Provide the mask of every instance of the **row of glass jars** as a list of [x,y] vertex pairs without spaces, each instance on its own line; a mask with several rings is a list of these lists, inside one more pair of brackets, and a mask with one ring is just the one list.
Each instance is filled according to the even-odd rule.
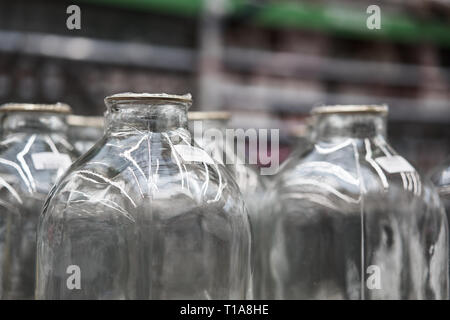
[[[254,167],[244,164],[246,159],[229,161],[231,147],[192,134],[188,126],[187,110],[192,102],[190,95],[144,94],[115,94],[106,98],[105,128],[94,118],[87,123],[72,115],[67,119],[74,129],[67,131],[66,115],[71,112],[67,105],[39,105],[7,104],[0,108],[3,115],[0,148],[0,294],[3,299],[149,299],[445,299],[448,295],[448,230],[446,217],[437,193],[404,158],[398,155],[386,141],[387,106],[338,106],[313,108],[315,123],[309,147],[299,148],[283,165],[276,177],[263,178]],[[190,121],[201,121],[204,131],[212,129],[224,132],[230,114],[217,113],[190,113]],[[441,193],[448,196],[448,179],[444,184],[446,171],[434,175],[441,184]]]

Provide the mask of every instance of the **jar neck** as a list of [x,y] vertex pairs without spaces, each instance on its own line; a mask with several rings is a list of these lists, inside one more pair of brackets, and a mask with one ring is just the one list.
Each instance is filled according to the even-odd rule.
[[[216,146],[222,146],[226,139],[226,132],[228,120],[224,119],[204,119],[200,120],[189,120],[189,129],[194,140],[203,148],[210,148],[212,143]],[[222,140],[218,143],[217,139]]]
[[202,131],[205,131],[210,129],[214,129],[219,130],[224,132],[226,130],[227,126],[228,120],[218,119],[205,119],[203,120],[190,120],[189,123],[189,127],[191,131],[195,128],[196,125],[200,124],[201,126]]
[[386,118],[385,114],[379,113],[332,113],[328,114],[322,114],[316,115],[316,124],[314,132],[316,142],[317,141],[328,141],[343,138],[352,138],[359,139],[379,137],[386,137]]
[[3,134],[6,135],[13,133],[22,133],[26,132],[35,133],[54,133],[67,134],[68,128],[66,121],[66,117],[64,114],[56,113],[30,112],[8,112],[3,117],[2,122]]
[[106,115],[106,133],[127,132],[137,132],[148,131],[157,133],[175,131],[180,129],[187,130],[188,125],[187,120],[187,105],[183,103],[165,102],[157,101],[153,103],[147,102],[143,103],[135,102],[129,102],[119,103],[109,106]]

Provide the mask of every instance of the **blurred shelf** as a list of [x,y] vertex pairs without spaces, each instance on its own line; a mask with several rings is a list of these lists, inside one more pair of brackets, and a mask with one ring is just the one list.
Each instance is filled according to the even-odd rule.
[[[344,83],[377,84],[385,84],[395,86],[418,86],[422,84],[422,75],[426,73],[433,73],[438,72],[446,79],[450,79],[450,69],[383,62],[372,62],[360,60],[350,60],[282,52],[273,52],[258,50],[229,47],[224,49],[224,65],[231,71],[252,73],[256,70],[261,74],[271,76],[338,81]],[[101,63],[126,65],[184,72],[192,72],[196,71],[197,52],[193,49],[187,48],[160,46],[140,43],[113,41],[80,37],[74,37],[51,34],[21,32],[17,31],[0,31],[0,51],[7,52],[17,52],[73,60]]]
[[74,37],[40,33],[12,31],[0,31],[0,51],[7,52],[14,52],[44,56],[48,57],[82,61],[144,67],[150,67],[168,70],[191,72],[195,69],[195,52],[191,49],[167,47],[138,43],[113,41],[97,39],[92,39],[84,37]]
[[153,11],[157,11],[166,13],[182,15],[187,16],[194,16],[198,14],[201,10],[203,5],[203,0],[82,0],[78,2],[91,3],[118,7],[135,10]]
[[439,123],[443,124],[450,123],[450,102],[446,99],[411,99],[395,97],[384,97],[367,95],[351,94],[332,94],[324,92],[312,90],[298,90],[290,88],[278,87],[263,85],[244,85],[229,81],[223,81],[221,90],[225,104],[233,106],[246,106],[246,110],[266,110],[276,112],[281,112],[301,113],[308,114],[313,106],[323,105],[348,104],[386,104],[390,105],[389,120],[422,123]]
[[[447,47],[450,46],[450,24],[437,21],[423,21],[408,15],[382,11],[381,16],[382,26],[381,30],[369,30],[366,26],[367,12],[366,14],[367,3],[347,5],[326,3],[326,5],[287,1],[263,1],[259,2],[248,0],[228,0],[227,5],[227,17],[233,18],[265,27],[276,28],[310,29],[333,33],[345,36],[349,36],[366,39],[371,38],[378,38],[409,43],[430,42]],[[203,6],[203,0],[82,0],[82,2],[121,7],[131,9],[155,11],[192,17],[199,16]]]
[[[167,47],[128,42],[122,42],[47,34],[10,31],[0,31],[0,52],[22,53],[69,60],[91,62],[102,64],[115,64],[181,72],[193,73],[197,71],[197,52],[193,49]],[[450,123],[450,104],[448,99],[433,99],[421,100],[393,97],[385,97],[344,94],[327,94],[323,91],[311,90],[298,90],[281,86],[255,85],[244,85],[237,82],[220,80],[218,89],[226,104],[245,106],[247,110],[254,108],[271,111],[300,112],[307,113],[313,105],[329,103],[333,104],[378,103],[388,103],[391,107],[391,119],[402,121]],[[271,75],[293,76],[301,77],[309,73],[322,79],[368,83],[386,83],[392,85],[420,85],[419,67],[392,63],[371,63],[313,56],[292,55],[285,53],[273,53],[236,48],[227,48],[225,52],[225,63],[239,70],[247,68],[256,70],[264,68]],[[282,67],[275,65],[276,59],[283,60]],[[448,78],[450,71],[440,69]]]
[[241,72],[253,72],[257,69],[259,73],[274,76],[298,78],[303,79],[307,78],[311,79],[328,80],[350,83],[373,84],[384,84],[396,86],[420,86],[423,82],[422,75],[439,72],[443,78],[450,79],[450,70],[447,69],[428,66],[420,66],[386,62],[373,62],[353,59],[351,60],[283,52],[272,52],[252,49],[232,48],[225,48],[225,65],[231,69]]

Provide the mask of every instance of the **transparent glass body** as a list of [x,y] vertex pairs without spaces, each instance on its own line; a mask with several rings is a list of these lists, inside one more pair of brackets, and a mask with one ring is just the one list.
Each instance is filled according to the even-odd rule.
[[446,212],[448,217],[450,214],[450,158],[449,158],[433,172],[431,176],[431,179],[437,188],[441,198],[445,206]]
[[44,299],[244,299],[249,286],[250,270],[250,226],[244,203],[236,184],[224,167],[211,160],[204,151],[193,146],[187,126],[187,107],[191,104],[185,96],[133,95],[115,95],[106,99],[108,108],[105,135],[93,148],[76,161],[50,194],[40,220],[38,235],[38,265],[36,298]]
[[67,139],[67,127],[64,114],[37,112],[18,112],[2,114],[3,137],[0,143],[0,277],[0,291],[2,299],[30,299],[34,297],[35,275],[36,231],[39,216],[46,197],[51,188],[58,178],[78,155]]
[[447,245],[448,229],[445,214],[437,194],[402,157],[398,156],[386,140],[385,110],[381,107],[373,109],[354,107],[330,107],[340,112],[316,112],[315,142],[312,149],[300,157],[291,157],[279,172],[275,188],[273,214],[275,232],[270,256],[276,298],[283,299],[444,299],[448,298]]
[[292,129],[290,133],[290,136],[293,141],[291,142],[293,152],[296,152],[298,156],[306,150],[308,150],[311,146],[312,142],[315,139],[314,134],[314,118],[310,116],[305,119],[297,126]]
[[[447,216],[448,221],[450,218],[450,157],[444,163],[434,170],[434,171],[431,175],[431,179],[434,184],[437,188],[442,202],[443,202]],[[450,251],[450,246],[449,249]]]
[[69,138],[71,142],[79,153],[83,154],[89,150],[93,145],[103,137],[104,132],[103,121],[103,117],[94,117],[76,116],[72,115],[68,117],[69,131]]
[[265,180],[262,179],[257,167],[248,164],[245,155],[239,155],[236,153],[238,149],[237,143],[243,143],[236,139],[227,138],[226,130],[229,119],[214,118],[214,112],[207,112],[210,116],[200,120],[195,120],[195,116],[192,116],[193,120],[189,120],[189,127],[194,136],[195,142],[211,155],[216,161],[225,165],[235,179],[244,198],[249,213],[252,230],[252,257],[253,273],[251,297],[255,299],[263,299],[267,298],[266,291],[264,284],[264,275],[268,270],[268,263],[264,263],[264,258],[267,254],[267,247],[261,245],[264,232],[264,220],[267,215],[266,204],[264,202],[266,191]]

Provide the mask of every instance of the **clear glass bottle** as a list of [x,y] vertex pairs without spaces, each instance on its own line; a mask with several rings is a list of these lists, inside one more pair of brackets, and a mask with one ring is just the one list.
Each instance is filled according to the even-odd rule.
[[0,294],[3,299],[30,299],[34,298],[35,272],[36,233],[38,218],[47,195],[56,180],[78,156],[73,147],[68,141],[67,134],[66,114],[72,111],[66,104],[47,105],[25,104],[7,104],[0,107],[0,112],[2,119],[3,136],[0,145],[0,289]]
[[290,130],[289,134],[291,140],[293,140],[291,144],[293,152],[301,153],[306,150],[310,148],[312,141],[314,141],[314,129],[313,131],[314,123],[314,118],[310,116],[302,120],[302,122]]
[[250,226],[244,203],[236,184],[229,174],[201,149],[193,146],[187,123],[187,109],[191,104],[191,95],[143,94],[124,93],[106,97],[107,111],[105,136],[95,146],[77,160],[52,191],[41,216],[38,232],[38,267],[36,297],[40,299],[245,299],[248,288],[250,273]]
[[[436,187],[439,193],[441,200],[444,205],[448,222],[450,219],[450,156],[446,161],[435,169],[431,174],[431,179],[433,183]],[[450,246],[449,249],[450,251]],[[450,260],[450,255],[449,258]]]
[[275,222],[275,230],[271,254],[271,269],[274,277],[276,298],[283,299],[446,299],[448,295],[448,246],[447,242],[448,230],[446,217],[438,196],[432,187],[424,181],[410,164],[393,150],[386,140],[386,106],[336,106],[313,108],[315,120],[315,143],[312,151],[298,158],[289,160],[279,172],[276,185],[276,199],[272,215]]
[[296,127],[290,132],[291,138],[293,140],[291,150],[290,156],[285,161],[299,158],[305,153],[311,150],[315,137],[314,138],[315,133],[314,128],[314,117],[310,116],[304,119],[302,123]]
[[252,230],[252,252],[253,268],[252,291],[251,296],[255,299],[263,299],[267,298],[264,285],[264,273],[268,272],[267,263],[263,263],[264,256],[263,254],[267,251],[265,246],[260,246],[264,232],[263,222],[265,217],[265,206],[264,202],[266,190],[265,182],[259,173],[258,168],[248,163],[245,155],[237,155],[238,146],[235,144],[240,143],[233,134],[227,137],[226,129],[231,116],[230,112],[210,111],[208,112],[189,112],[188,116],[189,120],[189,127],[197,144],[207,152],[219,163],[225,166],[230,172],[236,181],[244,198],[249,213]]
[[103,137],[104,131],[104,117],[91,116],[69,115],[67,118],[67,122],[69,126],[69,138],[72,143],[80,154],[84,154],[86,152],[98,141]]
[[450,214],[450,156],[446,161],[433,171],[431,175],[431,179],[434,184],[438,189],[442,201],[443,201],[448,218]]

